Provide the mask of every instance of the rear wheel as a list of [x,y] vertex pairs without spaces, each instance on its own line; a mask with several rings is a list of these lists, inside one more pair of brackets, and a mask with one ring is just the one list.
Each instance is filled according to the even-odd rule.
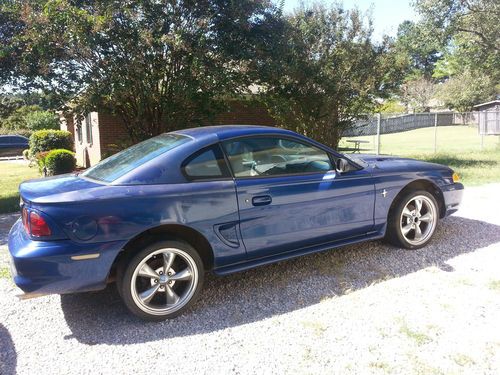
[[428,192],[423,190],[412,191],[403,196],[389,214],[386,238],[392,244],[409,249],[417,249],[426,245],[431,239],[437,226],[439,217],[438,205],[433,195]]
[[128,263],[124,264],[122,271],[118,274],[118,285],[123,301],[131,312],[144,319],[157,321],[175,317],[179,315],[189,307],[196,299],[203,286],[204,273],[203,264],[196,250],[186,243],[177,241],[161,241],[147,247],[132,257]]

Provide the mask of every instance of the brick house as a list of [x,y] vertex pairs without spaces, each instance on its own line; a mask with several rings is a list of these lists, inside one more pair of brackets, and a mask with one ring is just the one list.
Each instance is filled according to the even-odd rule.
[[[111,145],[118,145],[129,138],[122,121],[117,117],[101,112],[89,112],[81,122],[75,117],[65,117],[61,118],[61,130],[66,130],[72,133],[75,145],[76,160],[79,166],[88,167],[94,165],[104,158],[114,147]],[[210,125],[226,125],[230,124],[275,126],[276,124],[265,108],[255,103],[243,101],[233,101],[230,105],[230,110],[219,114]]]

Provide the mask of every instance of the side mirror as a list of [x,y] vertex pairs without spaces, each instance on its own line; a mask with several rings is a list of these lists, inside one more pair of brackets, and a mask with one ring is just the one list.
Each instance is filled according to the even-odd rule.
[[342,173],[343,173],[349,170],[350,165],[349,164],[346,160],[342,158],[338,158],[336,162],[336,168],[337,172]]

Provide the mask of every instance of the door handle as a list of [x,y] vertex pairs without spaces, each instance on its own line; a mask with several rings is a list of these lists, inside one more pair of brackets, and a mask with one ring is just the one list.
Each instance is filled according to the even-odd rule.
[[262,195],[264,196],[256,196],[252,198],[252,202],[253,206],[261,206],[270,204],[272,201],[272,200],[271,196],[267,195]]

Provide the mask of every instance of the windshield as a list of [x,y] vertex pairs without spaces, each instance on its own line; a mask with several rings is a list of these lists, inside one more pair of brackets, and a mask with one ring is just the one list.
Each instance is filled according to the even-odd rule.
[[110,183],[123,176],[134,169],[164,153],[190,140],[188,137],[176,134],[163,134],[161,135],[144,141],[122,151],[102,161],[82,174],[84,176],[93,179]]

